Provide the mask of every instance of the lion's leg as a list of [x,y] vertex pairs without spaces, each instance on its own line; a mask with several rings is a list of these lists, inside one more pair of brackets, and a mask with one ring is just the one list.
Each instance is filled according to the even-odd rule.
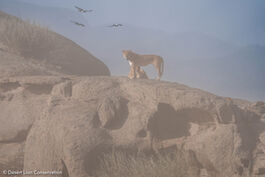
[[162,76],[161,65],[160,63],[159,69],[157,70],[159,70],[158,73],[158,80],[160,80]]
[[130,67],[130,71],[128,75],[129,80],[130,79],[133,79],[133,69],[134,68]]
[[136,74],[136,67],[133,63],[130,68],[130,72],[128,76],[130,79],[133,79],[137,77]]
[[162,75],[161,66],[160,65],[162,64],[155,63],[154,66],[157,71],[158,75],[159,76],[155,79],[159,80],[160,80],[160,79]]
[[133,66],[133,79],[136,78],[136,67],[133,63],[132,68]]

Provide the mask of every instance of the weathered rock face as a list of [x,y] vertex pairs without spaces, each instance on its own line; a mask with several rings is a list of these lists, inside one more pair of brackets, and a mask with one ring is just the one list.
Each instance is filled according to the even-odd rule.
[[44,77],[40,78],[36,77],[29,77],[27,78],[4,78],[0,80],[0,170],[15,169],[21,170],[23,167],[24,146],[29,131],[34,121],[41,116],[41,114],[47,106],[47,99],[49,98],[54,85],[64,82],[63,78]]
[[[14,151],[17,152],[17,156],[13,157],[14,152],[10,152],[10,158],[14,159],[23,155],[23,143],[25,143],[24,156],[24,170],[30,170],[39,169],[44,171],[63,170],[64,176],[77,177],[86,177],[92,174],[97,169],[99,161],[98,156],[113,149],[131,152],[148,152],[169,151],[173,149],[179,149],[192,154],[191,163],[196,165],[199,170],[195,176],[203,175],[224,177],[231,176],[264,176],[265,158],[265,105],[262,101],[254,104],[248,102],[220,97],[203,91],[178,84],[151,80],[131,80],[119,77],[32,77],[30,78],[15,78],[0,82],[1,114],[0,121],[6,124],[1,124],[0,141],[0,151],[14,143],[18,144]],[[0,156],[0,164],[5,164],[4,157]]]

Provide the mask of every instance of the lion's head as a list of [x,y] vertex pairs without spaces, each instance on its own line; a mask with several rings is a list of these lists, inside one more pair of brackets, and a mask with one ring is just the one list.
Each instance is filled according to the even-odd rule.
[[131,50],[122,50],[123,58],[127,60],[129,60],[129,56],[133,53]]

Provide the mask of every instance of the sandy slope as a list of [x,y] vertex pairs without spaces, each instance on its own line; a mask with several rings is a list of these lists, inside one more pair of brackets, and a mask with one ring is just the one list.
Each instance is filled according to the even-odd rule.
[[[105,64],[85,50],[70,40],[62,36],[51,31],[43,30],[41,28],[22,21],[15,17],[6,14],[0,11],[0,30],[2,36],[0,38],[0,77],[4,76],[41,75],[56,75],[60,74],[77,75],[110,75],[110,71]],[[11,44],[5,42],[5,35],[10,38]],[[32,32],[37,37],[30,37]],[[33,44],[25,43],[29,40]],[[16,39],[13,34],[19,35]],[[31,47],[22,47],[25,46],[29,46],[32,45]],[[13,29],[15,28],[23,28],[21,29]],[[6,30],[2,33],[1,30]],[[31,26],[33,27],[27,27],[27,25]],[[8,29],[6,29],[8,25]]]

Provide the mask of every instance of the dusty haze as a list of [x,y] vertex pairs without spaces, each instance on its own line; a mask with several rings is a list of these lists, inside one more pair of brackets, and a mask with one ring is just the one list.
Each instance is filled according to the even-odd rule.
[[[0,177],[6,177],[7,172],[17,173],[28,172],[27,176],[52,177],[206,177],[265,177],[265,112],[264,93],[264,45],[248,35],[256,44],[246,45],[235,37],[228,41],[220,35],[213,35],[214,28],[207,32],[195,31],[176,31],[176,23],[184,27],[197,27],[195,15],[200,12],[199,8],[206,10],[214,4],[202,3],[197,7],[183,1],[165,1],[163,5],[156,1],[132,2],[122,1],[117,8],[105,1],[74,2],[85,8],[94,10],[92,14],[82,14],[72,7],[72,1],[35,1],[24,0],[30,4],[20,1],[0,0],[0,13]],[[130,49],[141,54],[150,53],[163,56],[165,63],[165,73],[161,81],[150,79],[128,79],[129,68],[127,61],[121,57],[121,49]],[[192,25],[170,22],[177,13],[184,15],[183,11],[172,11],[185,6],[193,12],[190,18],[184,18]],[[260,1],[255,1],[254,6],[245,1],[237,12],[241,14],[246,12],[243,17],[250,23],[251,9],[255,8],[260,14]],[[235,10],[235,0],[230,5],[211,0],[222,8],[229,7],[223,16],[233,15],[230,22],[237,19],[237,14],[230,12]],[[206,11],[199,17],[206,20],[215,19],[224,12],[213,12],[211,17],[205,17]],[[39,24],[24,21],[5,12],[36,20]],[[108,23],[123,23],[122,27],[110,28]],[[142,68],[148,72],[150,78],[154,77],[152,68]],[[51,174],[41,175],[29,174],[36,170]],[[76,20],[86,26],[78,26],[68,20]],[[150,15],[159,10],[158,5],[163,9],[157,13],[157,19]],[[139,8],[139,14],[128,13],[133,9]],[[112,11],[116,11],[105,19],[104,17]],[[146,19],[150,19],[150,23],[142,24]],[[145,15],[138,23],[139,15]],[[114,19],[125,22],[110,22]],[[171,30],[160,29],[161,25]],[[88,21],[94,17],[97,22]],[[118,15],[127,12],[122,18]],[[229,23],[235,29],[237,25]],[[170,10],[163,15],[165,9]],[[206,91],[194,87],[205,88]],[[49,27],[40,24],[47,23]],[[180,7],[173,8],[179,3]],[[104,11],[100,16],[96,14]],[[234,97],[251,99],[239,99]],[[248,44],[252,41],[247,39]]]

